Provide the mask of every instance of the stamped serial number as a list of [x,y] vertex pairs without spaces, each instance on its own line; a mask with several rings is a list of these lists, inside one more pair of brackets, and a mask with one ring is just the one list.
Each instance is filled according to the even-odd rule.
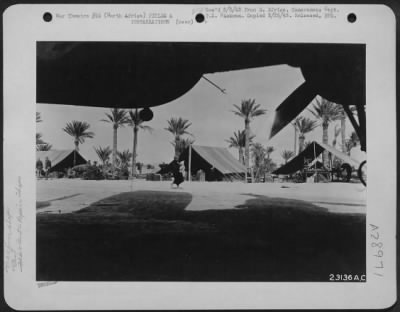
[[360,275],[356,274],[329,274],[329,281],[338,282],[364,282],[366,279],[366,275],[364,274]]
[[384,276],[384,252],[383,250],[384,246],[381,235],[380,230],[378,226],[373,224],[370,224],[370,234],[371,242],[370,246],[373,251],[373,261],[374,265],[373,270],[373,274],[377,276],[382,277]]

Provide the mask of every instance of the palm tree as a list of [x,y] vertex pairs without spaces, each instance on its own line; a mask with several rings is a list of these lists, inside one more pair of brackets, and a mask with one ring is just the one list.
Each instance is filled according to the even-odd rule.
[[37,145],[36,150],[39,151],[47,151],[51,150],[52,146],[51,144],[47,143],[42,143],[44,144]]
[[335,148],[336,148],[337,140],[337,138],[341,132],[341,128],[336,125],[335,124],[334,133],[334,138],[332,142],[332,146]]
[[108,146],[104,148],[103,149],[100,145],[98,148],[94,147],[94,149],[101,162],[102,162],[104,166],[108,160],[112,152],[109,146]]
[[266,150],[263,145],[259,143],[256,143],[252,145],[251,151],[252,153],[255,172],[255,180],[258,181],[260,180],[260,175],[265,174],[265,170],[266,162],[265,163],[267,153]]
[[300,117],[295,119],[295,126],[298,132],[299,148],[299,153],[303,151],[304,149],[305,134],[306,134],[314,130],[317,126],[317,121],[315,121],[305,117]]
[[[36,133],[36,150],[39,151],[40,145],[45,144],[47,143],[45,142],[41,139],[42,135],[41,133]],[[36,123],[42,122],[42,121],[41,117],[40,112],[36,112]]]
[[76,163],[76,152],[79,151],[79,144],[85,143],[84,142],[86,138],[92,138],[94,137],[94,133],[87,130],[91,127],[90,126],[87,122],[78,121],[74,120],[73,121],[66,124],[65,128],[62,130],[74,138],[75,149],[74,152],[74,161],[73,163],[75,167]]
[[281,154],[281,155],[285,161],[285,165],[288,161],[288,160],[294,156],[294,152],[289,150],[283,150]]
[[354,144],[354,146],[358,145],[360,142],[360,140],[356,132],[354,131],[353,130],[349,138]]
[[42,138],[42,134],[40,133],[36,133],[36,144],[37,146],[42,144],[46,144],[46,142],[45,142],[40,138]]
[[298,130],[296,124],[296,119],[295,122],[294,121],[291,125],[293,126],[294,130],[294,152],[296,155],[297,151],[297,135],[298,137],[297,132]]
[[[186,149],[196,141],[193,139],[187,138],[183,138],[185,139],[181,139],[177,142],[171,142],[171,143],[175,148],[175,150],[177,150],[179,155]],[[176,145],[177,144],[179,145]]]
[[106,164],[109,159],[112,152],[109,146],[103,148],[99,146],[98,148],[94,147],[94,149],[98,157],[102,163],[103,174],[105,178],[106,177],[105,173],[106,169]]
[[[243,129],[242,131],[238,130],[238,131],[233,133],[235,134],[227,140],[225,140],[229,143],[229,147],[237,148],[239,153],[239,162],[243,164],[244,165],[245,163],[243,150],[245,147],[245,132]],[[249,139],[251,144],[253,139],[256,135],[251,135]]]
[[154,165],[150,164],[147,164],[146,167],[146,169],[150,170],[155,168]]
[[[314,116],[322,121],[322,125],[323,131],[322,141],[324,144],[328,144],[328,130],[329,124],[333,121],[340,119],[341,113],[341,106],[325,99],[321,97],[320,98],[316,97],[315,100],[316,103],[313,106],[313,110],[309,110]],[[324,151],[322,155],[323,163],[325,167],[329,167],[329,163],[328,154],[330,152]]]
[[349,137],[345,142],[346,154],[350,155],[350,152],[353,147],[357,146],[360,142],[360,141],[355,131],[353,131]]
[[266,158],[265,161],[265,172],[273,172],[277,167],[276,163],[271,159],[270,158]]
[[141,162],[137,162],[136,165],[137,168],[140,174],[142,173],[142,169],[144,165],[145,164]]
[[136,109],[134,113],[131,109],[131,111],[129,111],[129,124],[133,129],[133,142],[132,163],[132,169],[131,173],[132,177],[136,174],[136,167],[137,147],[138,133],[139,129],[152,132],[150,131],[154,130],[149,126],[143,125],[144,120],[141,120],[140,116],[137,109]]
[[129,150],[125,150],[121,152],[117,152],[118,159],[120,163],[121,168],[128,168],[130,160],[132,157],[132,153],[129,152]]
[[270,159],[270,154],[275,151],[274,147],[270,146],[266,148],[267,159]]
[[[341,142],[342,153],[347,153],[346,142],[346,113],[342,105],[340,105],[340,115],[339,120],[340,118],[340,124]],[[357,111],[356,107],[352,106],[349,106],[349,109],[353,114],[357,112]]]
[[36,112],[36,123],[42,122],[41,116],[40,112]]
[[255,117],[266,114],[266,110],[260,108],[260,104],[256,104],[255,99],[250,99],[241,101],[241,106],[234,104],[235,109],[237,109],[232,112],[236,115],[244,119],[245,125],[245,164],[246,168],[249,168],[249,158],[250,149],[249,151],[250,141],[250,123]]
[[125,124],[129,122],[129,120],[127,116],[127,111],[123,110],[124,109],[112,108],[114,109],[110,109],[110,113],[104,113],[107,117],[107,119],[102,119],[101,121],[107,122],[112,124],[113,130],[113,140],[112,161],[112,170],[113,174],[115,173],[115,169],[117,157],[117,131],[119,127],[123,127]]
[[191,125],[191,123],[187,120],[180,117],[177,118],[173,117],[167,121],[168,123],[168,127],[164,129],[168,131],[174,136],[174,138],[175,156],[179,157],[180,153],[179,152],[180,145],[179,141],[180,141],[182,136],[186,134],[191,135],[187,130]]

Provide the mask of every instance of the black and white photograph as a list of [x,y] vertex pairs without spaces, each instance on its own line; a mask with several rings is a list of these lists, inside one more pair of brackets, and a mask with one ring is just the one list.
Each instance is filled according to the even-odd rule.
[[396,299],[396,149],[395,18],[390,8],[380,5],[264,5],[256,4],[174,5],[21,5],[9,7],[4,14],[4,296],[7,305],[15,310],[300,309],[380,309],[392,306]]
[[318,44],[127,42],[37,42],[36,170],[37,174],[37,281],[328,281],[338,278],[366,281],[366,194],[365,45]]

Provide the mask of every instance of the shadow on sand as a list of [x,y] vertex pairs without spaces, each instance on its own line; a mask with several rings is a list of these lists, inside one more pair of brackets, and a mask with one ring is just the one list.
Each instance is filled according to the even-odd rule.
[[365,274],[365,214],[335,214],[305,201],[245,194],[252,197],[239,206],[222,210],[185,211],[192,199],[192,194],[183,192],[138,191],[119,194],[103,199],[75,213],[63,214],[37,214],[37,280],[66,281],[328,281],[329,274]]
[[54,201],[63,200],[75,197],[80,195],[80,193],[76,193],[78,194],[74,194],[57,198],[52,199],[45,201],[37,201],[36,204],[36,209],[39,209],[51,206],[51,203]]

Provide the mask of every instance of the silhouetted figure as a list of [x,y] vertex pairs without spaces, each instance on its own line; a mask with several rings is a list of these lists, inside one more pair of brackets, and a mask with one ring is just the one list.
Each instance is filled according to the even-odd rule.
[[36,163],[36,172],[37,178],[40,178],[42,174],[43,166],[43,164],[41,160],[40,159],[39,157]]
[[[178,158],[179,157],[175,156],[173,161],[169,164],[169,169],[172,173],[174,178],[173,183],[172,181],[171,186],[172,188],[175,184],[179,189],[179,186],[184,180],[182,172],[182,165],[179,163]],[[183,167],[183,172],[184,170],[184,165]]]
[[49,171],[51,167],[51,162],[47,156],[45,159],[45,176],[47,180],[48,178]]

